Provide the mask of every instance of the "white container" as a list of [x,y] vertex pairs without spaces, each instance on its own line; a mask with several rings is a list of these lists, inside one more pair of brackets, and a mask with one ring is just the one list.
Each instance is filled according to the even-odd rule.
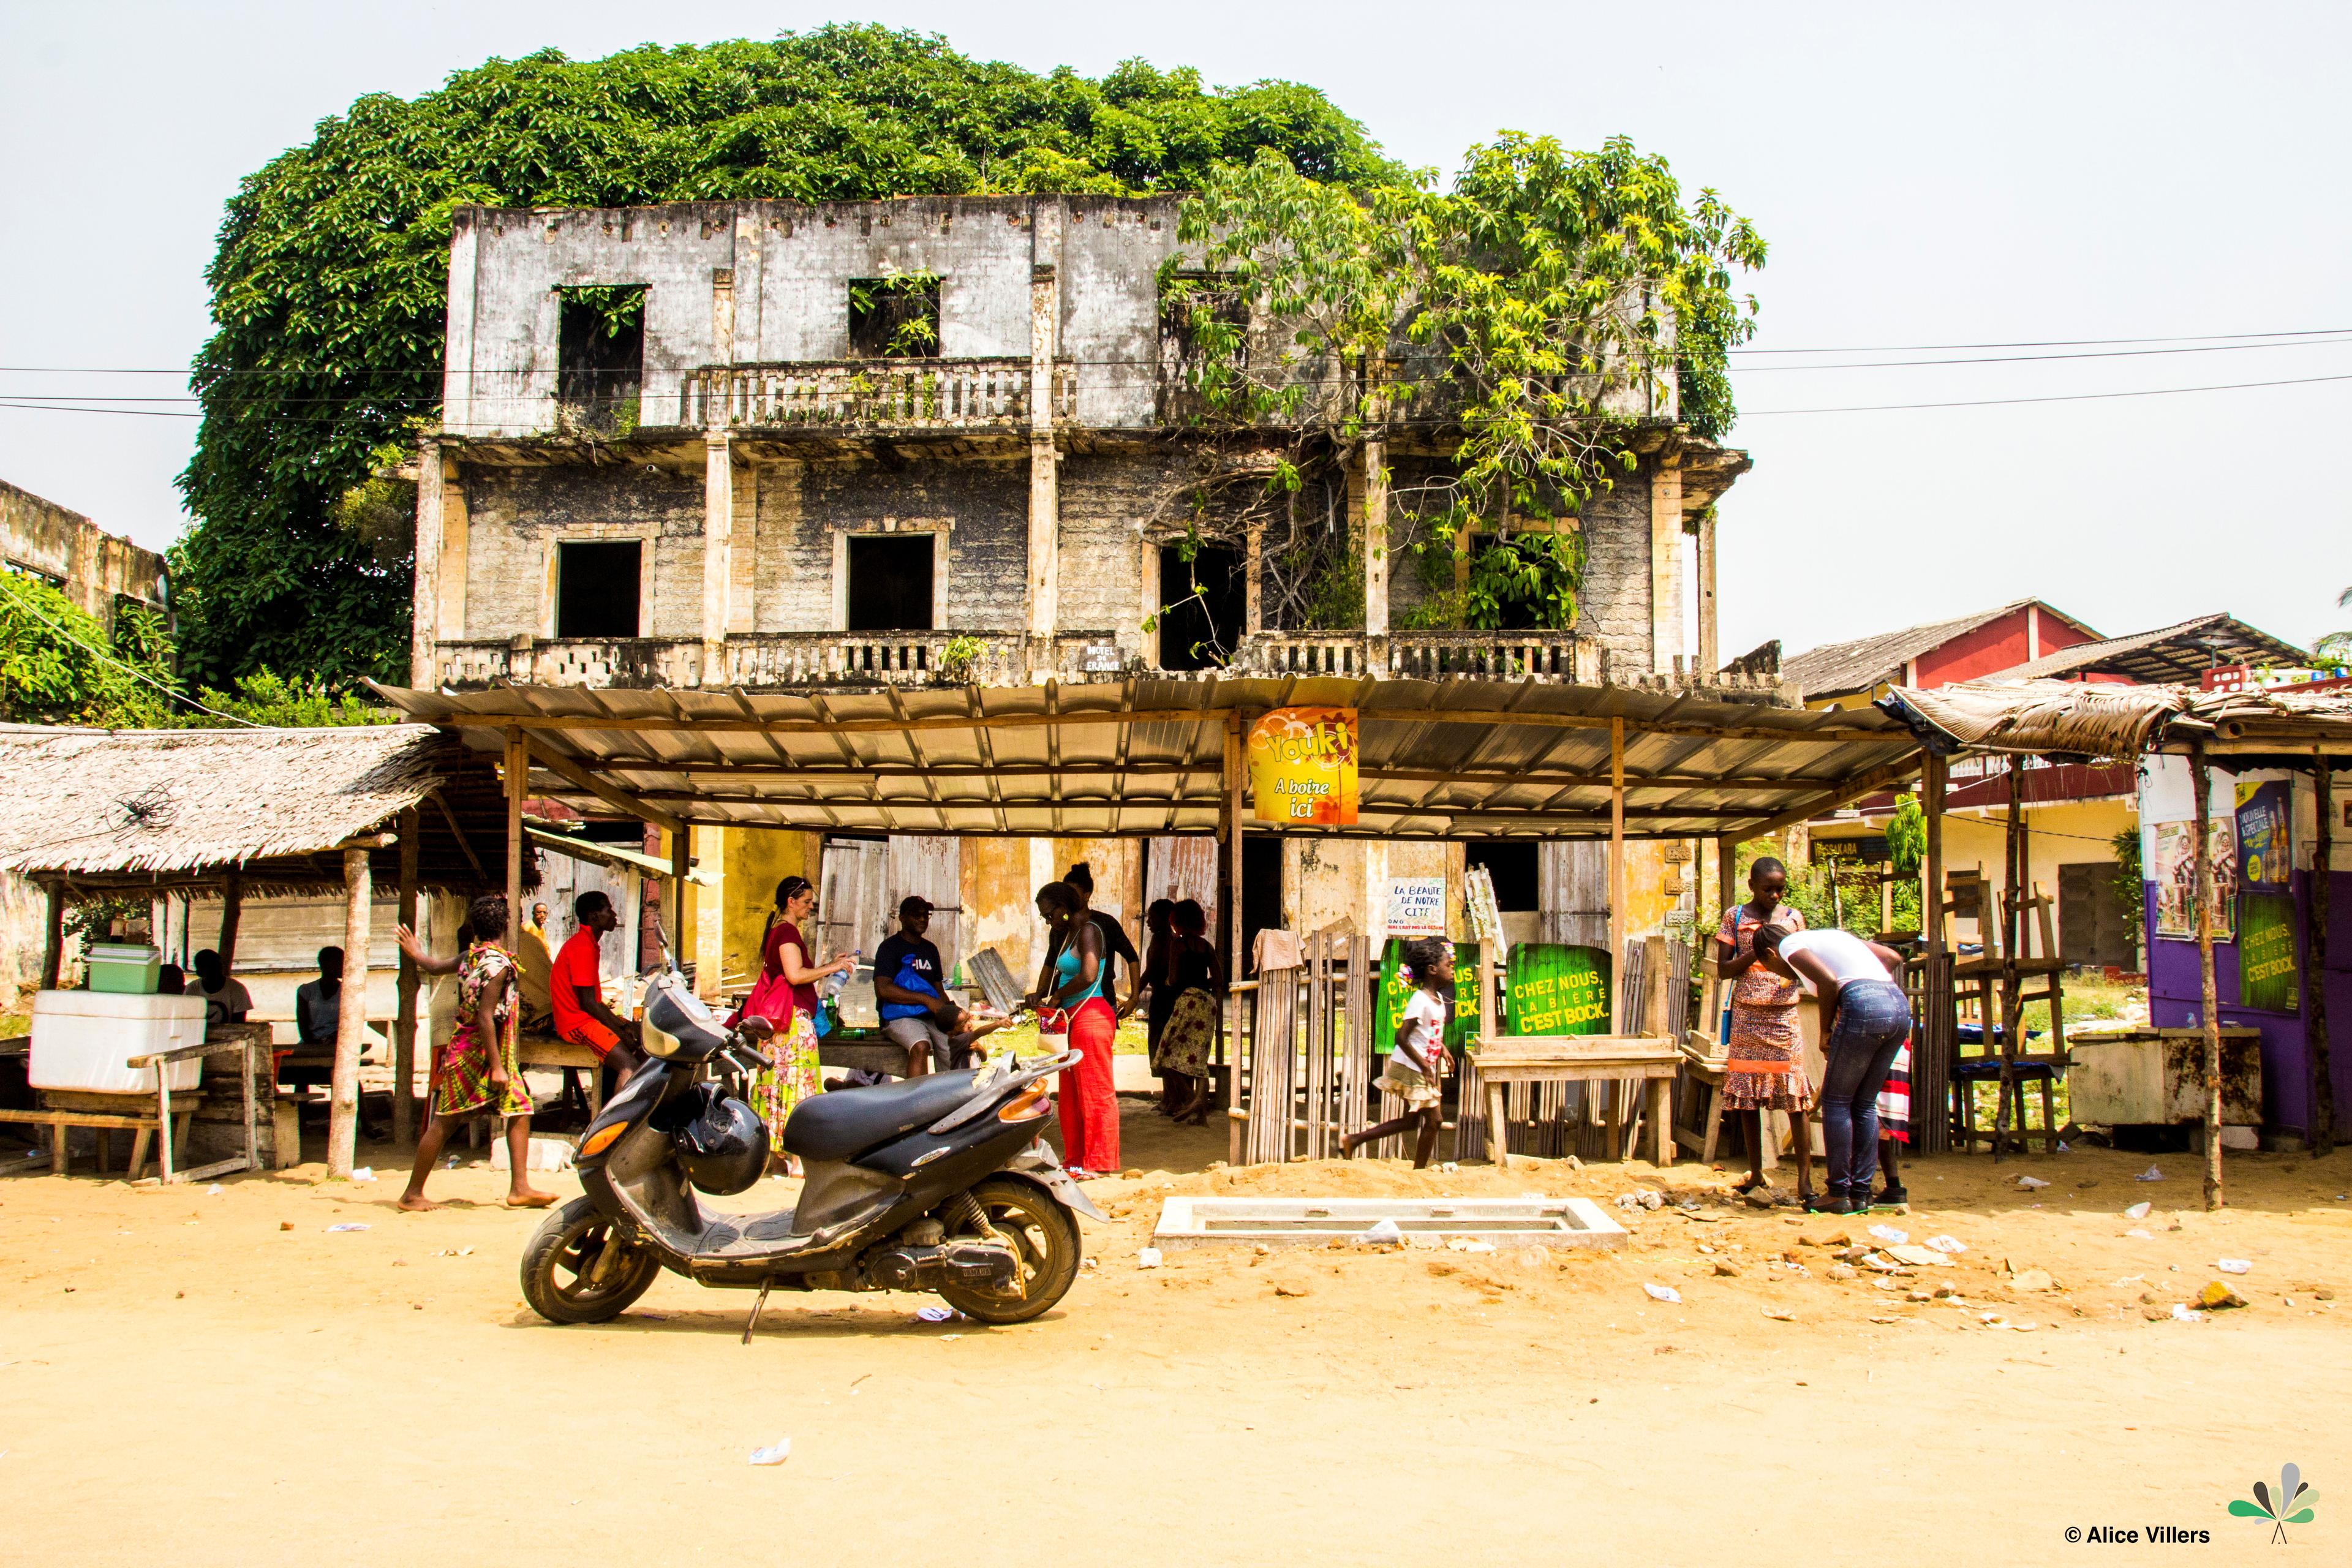
[[[202,1043],[205,1031],[204,998],[198,995],[137,994],[76,991],[41,991],[34,1000],[28,1077],[32,1088],[121,1093],[155,1092],[156,1068],[131,1069],[129,1058]],[[170,1084],[174,1092],[195,1089],[200,1082],[202,1058],[169,1064]]]

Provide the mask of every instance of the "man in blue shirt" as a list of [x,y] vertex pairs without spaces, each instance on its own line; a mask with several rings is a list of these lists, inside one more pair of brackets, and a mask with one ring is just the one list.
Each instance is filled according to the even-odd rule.
[[908,1049],[908,1077],[966,1065],[973,1041],[1003,1025],[1004,1020],[979,1022],[946,996],[942,963],[937,947],[926,938],[934,906],[919,896],[908,895],[899,905],[900,931],[885,940],[877,950],[873,970],[878,1014],[886,1035]]

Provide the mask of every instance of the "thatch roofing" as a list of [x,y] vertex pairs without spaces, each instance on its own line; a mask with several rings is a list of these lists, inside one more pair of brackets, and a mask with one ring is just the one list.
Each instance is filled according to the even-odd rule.
[[2216,662],[2300,667],[2308,654],[2223,612],[2132,635],[2072,646],[1986,678],[2011,682],[2085,674],[2115,674],[2141,683],[2193,682]]
[[1898,687],[1879,705],[1906,721],[1931,750],[1946,753],[1960,750],[2126,758],[2200,743],[2218,753],[2265,753],[2352,749],[2352,688],[2334,686],[2207,692],[2184,685],[2128,686],[2051,680],[2020,681],[1981,680],[1927,689]]
[[[235,867],[250,892],[294,892],[341,885],[340,844],[392,826],[403,810],[439,796],[420,813],[421,880],[435,887],[482,889],[503,883],[504,796],[488,764],[427,725],[399,724],[331,728],[135,731],[0,725],[0,794],[11,805],[0,817],[0,869],[91,888],[161,888],[216,881]],[[397,851],[372,851],[372,869],[379,879],[397,876]]]

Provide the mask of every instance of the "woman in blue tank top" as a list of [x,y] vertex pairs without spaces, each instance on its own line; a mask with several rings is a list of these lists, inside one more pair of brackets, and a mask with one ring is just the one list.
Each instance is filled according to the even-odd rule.
[[1066,1015],[1070,1047],[1081,1054],[1079,1066],[1063,1073],[1059,1096],[1065,1161],[1077,1179],[1117,1173],[1120,1168],[1118,1111],[1112,1066],[1118,1018],[1115,1009],[1103,994],[1106,942],[1095,923],[1085,918],[1085,900],[1066,884],[1055,881],[1039,889],[1034,904],[1061,945],[1049,971],[1054,984],[1030,997],[1033,1005]]

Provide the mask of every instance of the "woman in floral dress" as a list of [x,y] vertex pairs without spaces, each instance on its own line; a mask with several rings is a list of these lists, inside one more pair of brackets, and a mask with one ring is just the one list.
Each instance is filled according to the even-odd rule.
[[418,1142],[411,1179],[398,1206],[416,1212],[438,1206],[424,1196],[425,1181],[438,1161],[456,1121],[490,1112],[503,1118],[509,1155],[509,1190],[504,1201],[509,1207],[537,1208],[552,1205],[555,1195],[531,1188],[527,1179],[532,1105],[517,1058],[518,972],[514,957],[499,944],[506,936],[509,911],[504,896],[486,895],[472,901],[466,930],[472,939],[459,958],[443,961],[425,954],[405,925],[396,931],[401,947],[421,970],[438,974],[457,973],[460,992],[457,1026],[434,1064],[429,1120]]
[[1753,1111],[1757,1116],[1749,1176],[1735,1189],[1746,1193],[1767,1185],[1762,1161],[1772,1110],[1789,1112],[1799,1133],[1794,1139],[1800,1199],[1811,1200],[1810,1138],[1803,1119],[1811,1103],[1797,1010],[1804,994],[1801,986],[1759,961],[1754,943],[1755,932],[1768,922],[1791,931],[1806,929],[1802,915],[1783,902],[1787,874],[1780,860],[1767,857],[1756,860],[1749,873],[1750,901],[1727,910],[1717,934],[1717,956],[1721,978],[1732,984],[1730,1027],[1723,1104],[1727,1111]]
[[1163,967],[1146,977],[1153,990],[1155,1009],[1163,988],[1172,998],[1168,1022],[1152,1048],[1152,1067],[1175,1085],[1173,1120],[1205,1126],[1213,1089],[1210,1058],[1216,1042],[1221,1013],[1218,997],[1225,986],[1213,944],[1206,941],[1206,912],[1197,900],[1187,899],[1174,905],[1171,915],[1171,935],[1161,961]]
[[837,973],[854,970],[857,956],[854,952],[822,966],[813,965],[802,927],[816,913],[817,893],[807,879],[793,875],[779,882],[770,925],[762,940],[762,976],[743,1012],[766,1018],[776,1030],[767,1047],[774,1066],[753,1078],[750,1100],[768,1129],[772,1163],[794,1174],[797,1163],[783,1149],[784,1128],[794,1107],[821,1090],[818,1037],[814,1026],[818,982]]

